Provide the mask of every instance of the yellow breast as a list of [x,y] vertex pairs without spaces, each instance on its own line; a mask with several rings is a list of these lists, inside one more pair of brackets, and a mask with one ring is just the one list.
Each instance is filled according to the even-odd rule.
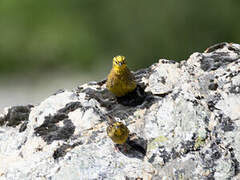
[[120,97],[121,97],[133,91],[136,87],[136,83],[134,77],[128,69],[127,66],[126,68],[119,72],[118,72],[113,68],[108,76],[107,83],[107,89],[112,92],[115,96]]

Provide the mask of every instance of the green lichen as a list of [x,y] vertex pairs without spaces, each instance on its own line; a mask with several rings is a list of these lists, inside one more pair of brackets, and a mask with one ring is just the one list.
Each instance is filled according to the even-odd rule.
[[200,137],[197,137],[196,141],[195,139],[194,149],[197,150],[198,149],[205,144],[205,138],[198,136]]
[[165,136],[159,136],[157,137],[152,141],[148,144],[148,150],[151,150],[157,148],[159,143],[160,143],[164,142],[168,140]]

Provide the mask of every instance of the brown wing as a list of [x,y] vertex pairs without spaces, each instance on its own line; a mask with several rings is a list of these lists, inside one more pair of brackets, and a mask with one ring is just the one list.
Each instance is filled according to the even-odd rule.
[[114,85],[114,80],[115,82],[114,78],[115,79],[113,70],[112,69],[108,76],[107,81],[106,87],[109,89],[111,89]]

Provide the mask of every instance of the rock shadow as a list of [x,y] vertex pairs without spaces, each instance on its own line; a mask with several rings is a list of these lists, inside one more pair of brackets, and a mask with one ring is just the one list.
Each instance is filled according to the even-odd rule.
[[118,97],[117,100],[118,103],[124,106],[127,106],[134,107],[142,104],[147,96],[147,94],[144,90],[144,88],[143,88],[139,85],[138,84],[134,91],[129,93],[126,95],[122,97]]
[[136,134],[131,134],[126,143],[122,145],[118,144],[116,144],[114,145],[118,151],[125,155],[126,156],[130,158],[137,158],[142,160],[145,157],[146,153],[147,145],[147,141],[144,139],[140,137],[137,137]]

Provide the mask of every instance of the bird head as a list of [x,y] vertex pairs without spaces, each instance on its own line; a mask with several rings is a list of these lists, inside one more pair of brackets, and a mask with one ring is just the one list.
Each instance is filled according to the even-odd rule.
[[107,131],[107,133],[111,136],[115,135],[120,136],[121,136],[125,127],[126,126],[122,123],[120,122],[116,122],[108,126]]
[[115,56],[113,59],[113,65],[114,69],[118,70],[118,71],[125,68],[126,66],[126,60],[125,56],[117,55],[119,56]]

